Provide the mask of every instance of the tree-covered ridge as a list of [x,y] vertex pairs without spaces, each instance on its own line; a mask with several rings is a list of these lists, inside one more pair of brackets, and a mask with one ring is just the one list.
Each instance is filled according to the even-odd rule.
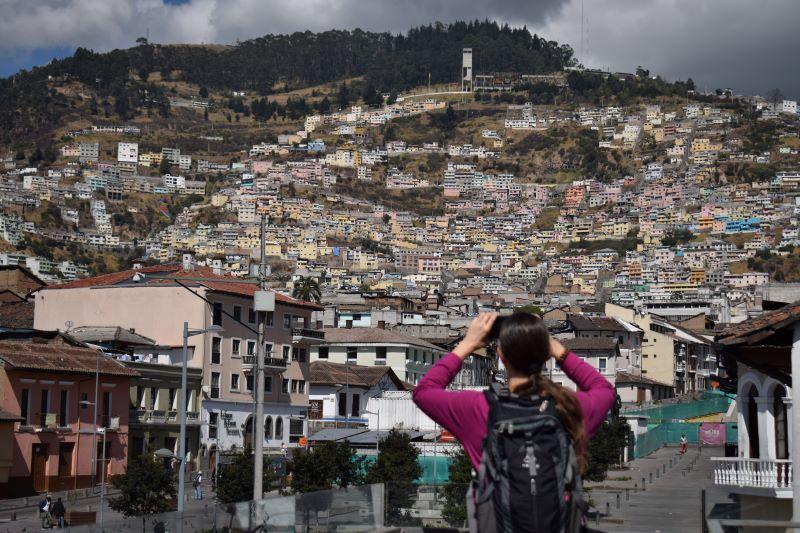
[[459,79],[462,47],[473,47],[475,72],[506,71],[533,73],[558,70],[574,62],[571,48],[530,34],[526,29],[476,21],[422,26],[403,34],[334,30],[317,33],[301,32],[285,35],[268,35],[225,47],[150,44],[143,39],[133,48],[100,53],[79,47],[73,56],[0,80],[0,131],[4,131],[3,143],[20,136],[29,136],[47,124],[52,124],[70,111],[70,103],[64,95],[47,87],[52,79],[78,81],[95,91],[100,98],[114,97],[117,114],[124,115],[127,109],[151,107],[162,112],[169,107],[162,86],[152,83],[151,74],[158,72],[162,79],[181,80],[216,89],[252,91],[263,96],[274,92],[279,85],[283,90],[311,86],[351,77],[364,77],[371,90],[387,92],[401,90],[429,82],[454,82]]

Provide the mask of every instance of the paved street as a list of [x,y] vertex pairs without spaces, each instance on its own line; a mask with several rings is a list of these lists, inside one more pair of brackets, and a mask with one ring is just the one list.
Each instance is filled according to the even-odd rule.
[[[601,518],[598,526],[592,519],[591,526],[604,531],[637,532],[684,532],[701,530],[701,490],[706,489],[706,513],[710,511],[714,504],[728,501],[726,490],[714,487],[711,478],[712,466],[709,458],[724,455],[722,448],[704,448],[700,453],[696,447],[691,447],[685,456],[680,458],[677,447],[661,448],[649,456],[633,461],[630,470],[609,473],[609,480],[599,484],[593,484],[592,497],[596,506],[601,512]],[[646,478],[646,490],[642,492],[642,478]],[[606,503],[609,504],[610,516],[606,516]],[[617,494],[620,501],[620,509],[616,508]],[[625,488],[629,490],[629,499],[626,500]],[[651,472],[653,476],[653,484],[649,482]],[[674,460],[671,469],[669,459]],[[629,480],[619,479],[630,476]]]

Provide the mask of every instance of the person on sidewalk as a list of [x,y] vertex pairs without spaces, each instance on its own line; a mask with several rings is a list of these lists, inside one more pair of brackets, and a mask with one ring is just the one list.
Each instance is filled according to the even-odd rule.
[[63,529],[65,526],[65,518],[66,510],[61,497],[58,497],[56,502],[52,506],[51,510],[51,514],[57,523],[59,529]]
[[686,434],[682,434],[680,441],[680,454],[684,454],[686,453],[687,445],[687,439],[685,435]]
[[51,509],[51,496],[48,494],[39,504],[39,512],[41,523],[41,527],[44,531],[44,529],[49,529],[52,527],[50,511]]
[[195,476],[193,481],[193,485],[195,493],[195,500],[202,500],[201,484],[202,482],[202,471],[198,471]]

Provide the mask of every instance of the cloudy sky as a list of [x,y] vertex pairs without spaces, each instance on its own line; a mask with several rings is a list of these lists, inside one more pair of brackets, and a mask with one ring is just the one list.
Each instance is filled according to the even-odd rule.
[[[571,44],[579,55],[581,48],[581,0],[0,0],[0,76],[70,54],[78,45],[101,51],[134,45],[135,39],[148,31],[152,42],[231,43],[269,33],[285,33],[299,30],[352,29],[399,32],[429,22],[487,18],[516,25],[523,25],[547,38]],[[777,86],[788,96],[800,99],[800,69],[796,55],[800,49],[800,0],[584,0],[584,32],[582,61],[588,66],[633,71],[639,64],[669,79],[692,77],[700,88],[730,87],[739,92],[763,94]]]

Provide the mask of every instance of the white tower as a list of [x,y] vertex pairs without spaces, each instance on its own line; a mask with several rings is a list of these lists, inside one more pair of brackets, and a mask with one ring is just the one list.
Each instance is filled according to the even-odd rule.
[[472,92],[473,88],[472,57],[472,48],[464,48],[462,56],[462,92],[468,91]]

